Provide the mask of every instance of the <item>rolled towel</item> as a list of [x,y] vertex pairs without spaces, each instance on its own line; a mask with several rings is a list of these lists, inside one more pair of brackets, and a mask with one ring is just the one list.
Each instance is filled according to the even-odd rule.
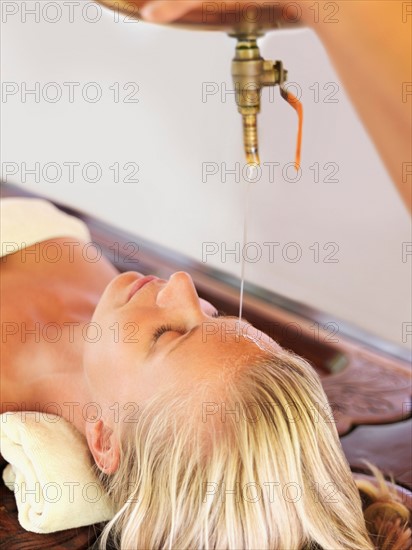
[[108,497],[93,469],[93,461],[85,439],[72,424],[61,417],[50,414],[44,415],[37,412],[8,412],[0,415],[0,445],[2,457],[9,463],[3,471],[3,479],[8,488],[14,491],[18,510],[18,520],[22,527],[28,531],[44,534],[106,521],[114,516]]
[[60,210],[50,202],[44,199],[20,197],[5,197],[0,203],[0,257],[7,255],[40,242],[54,238],[70,237],[87,242],[91,241],[91,236],[86,224],[81,220]]

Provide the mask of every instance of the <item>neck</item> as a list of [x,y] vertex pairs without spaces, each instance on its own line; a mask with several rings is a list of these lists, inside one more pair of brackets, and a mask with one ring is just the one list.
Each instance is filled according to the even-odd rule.
[[50,369],[42,368],[42,375],[30,384],[29,392],[30,398],[21,406],[22,410],[30,410],[45,414],[56,414],[64,418],[75,426],[79,432],[85,435],[86,420],[95,413],[95,408],[91,405],[93,401],[83,368],[84,334],[83,330],[86,324],[90,322],[90,320],[74,323],[63,332],[59,347],[49,344],[41,351],[42,365],[50,365]]

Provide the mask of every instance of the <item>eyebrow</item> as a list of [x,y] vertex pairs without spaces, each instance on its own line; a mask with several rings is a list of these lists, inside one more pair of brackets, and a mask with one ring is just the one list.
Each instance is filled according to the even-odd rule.
[[[202,327],[203,323],[201,323],[201,324],[194,327],[187,333],[180,338],[179,337],[178,341],[175,346],[170,349],[166,356],[168,356],[182,345],[185,341],[191,337]],[[239,316],[232,316],[227,315],[219,317],[222,319],[234,319],[239,320]],[[242,318],[240,319],[246,323],[250,324],[246,319]]]

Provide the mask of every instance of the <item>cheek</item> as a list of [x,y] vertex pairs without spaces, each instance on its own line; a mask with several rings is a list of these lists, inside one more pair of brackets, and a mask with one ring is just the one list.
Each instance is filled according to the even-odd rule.
[[[84,342],[83,361],[83,367],[92,395],[107,399],[116,396],[135,380],[135,374],[139,366],[144,362],[147,338],[147,334],[142,333],[138,324],[129,320],[129,316],[114,315],[112,311],[111,315],[106,315],[102,318],[97,315],[92,322],[96,325],[90,327],[90,334],[94,337]],[[95,339],[97,333],[99,337]]]
[[114,323],[92,321],[93,324],[88,331],[89,337],[85,337],[83,356],[83,367],[92,395],[98,400],[99,397],[105,397],[112,387],[118,374],[117,369],[121,355],[115,332],[108,327]]
[[104,350],[104,342],[99,341],[97,342],[86,342],[84,347],[83,364],[85,374],[93,395],[95,395],[94,390],[99,390],[103,387],[105,382],[110,374],[108,355]]

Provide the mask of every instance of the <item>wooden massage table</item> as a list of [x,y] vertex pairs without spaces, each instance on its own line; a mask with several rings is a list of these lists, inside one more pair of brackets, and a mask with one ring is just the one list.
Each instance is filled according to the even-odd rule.
[[[367,470],[362,460],[367,459],[381,469],[388,478],[392,476],[404,502],[412,509],[411,394],[411,368],[407,350],[373,337],[352,326],[306,306],[246,283],[243,316],[259,329],[266,332],[283,346],[305,357],[318,371],[331,404],[344,450],[353,472],[363,476]],[[235,278],[112,227],[89,216],[52,201],[56,206],[86,222],[96,243],[120,271],[137,270],[145,274],[153,274],[166,278],[174,271],[185,270],[191,274],[200,296],[210,301],[219,309],[233,315],[238,314],[239,284]],[[18,523],[14,496],[1,481],[0,526],[0,548],[5,550],[68,549],[85,549],[93,546],[99,531],[99,525],[47,535],[38,535],[24,531]],[[14,196],[39,197],[18,187],[8,184],[1,184],[1,197]],[[118,258],[114,258],[112,243],[118,243]],[[135,254],[129,243],[136,243]]]

